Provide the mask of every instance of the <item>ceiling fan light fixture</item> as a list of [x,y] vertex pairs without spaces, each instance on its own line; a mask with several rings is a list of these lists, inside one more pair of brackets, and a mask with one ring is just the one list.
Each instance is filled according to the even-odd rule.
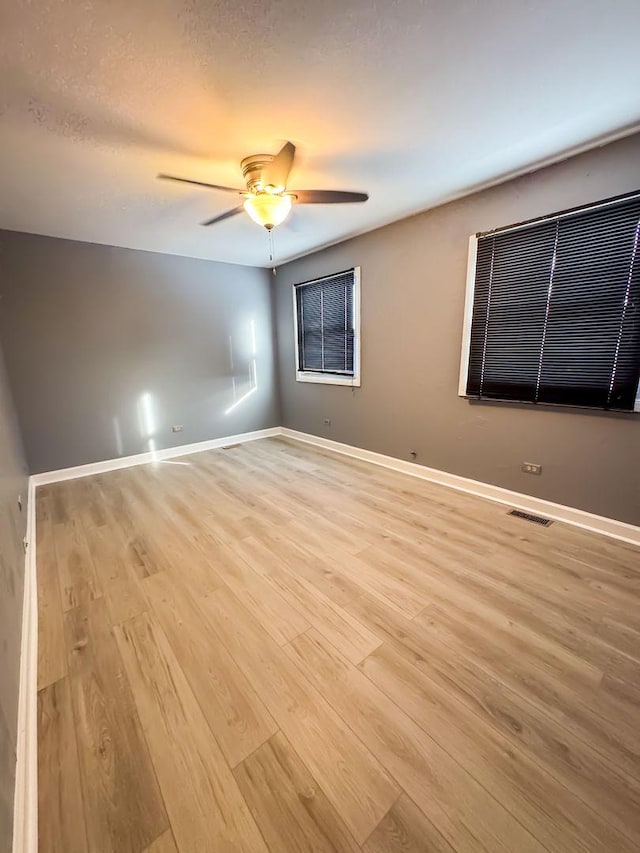
[[244,208],[253,221],[269,230],[283,223],[291,211],[292,201],[289,196],[273,194],[266,192],[248,196],[244,203]]
[[294,160],[296,149],[292,142],[287,142],[276,155],[258,154],[244,158],[241,162],[242,173],[246,183],[246,191],[201,181],[162,173],[157,178],[233,193],[242,197],[244,201],[233,208],[202,222],[202,226],[211,226],[241,214],[244,208],[252,220],[269,231],[284,222],[291,210],[293,203],[322,205],[331,204],[360,203],[366,202],[369,197],[367,193],[338,190],[297,190],[293,192],[287,191],[288,179]]

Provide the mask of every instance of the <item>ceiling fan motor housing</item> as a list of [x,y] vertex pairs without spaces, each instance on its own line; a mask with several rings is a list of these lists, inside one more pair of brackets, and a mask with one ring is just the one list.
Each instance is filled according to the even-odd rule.
[[241,166],[248,192],[258,192],[264,189],[262,178],[262,174],[265,167],[273,161],[274,156],[265,154],[257,154],[244,158],[241,162]]

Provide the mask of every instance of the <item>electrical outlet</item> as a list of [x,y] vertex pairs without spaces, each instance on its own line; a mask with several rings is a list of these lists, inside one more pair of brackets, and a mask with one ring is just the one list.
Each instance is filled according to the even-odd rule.
[[324,418],[323,421],[323,425],[328,426],[332,425],[331,424],[331,419],[329,418]]
[[175,433],[183,431],[184,428],[182,424],[172,425],[171,430],[174,434]]
[[533,463],[523,462],[521,466],[521,470],[523,473],[537,475],[541,475],[542,471],[542,467],[541,464]]

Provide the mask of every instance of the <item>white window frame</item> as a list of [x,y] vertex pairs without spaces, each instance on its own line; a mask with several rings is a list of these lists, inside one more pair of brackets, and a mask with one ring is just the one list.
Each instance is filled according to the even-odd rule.
[[360,296],[361,288],[361,268],[357,265],[353,270],[353,304],[354,326],[354,371],[353,376],[299,370],[298,319],[296,292],[297,287],[320,282],[334,277],[340,273],[335,273],[292,286],[295,356],[295,367],[296,381],[301,382],[356,387],[361,387],[361,348],[360,344],[361,330],[361,300]]
[[461,397],[467,397],[467,387],[473,314],[477,256],[478,234],[473,234],[469,238],[466,290],[462,339],[458,394]]

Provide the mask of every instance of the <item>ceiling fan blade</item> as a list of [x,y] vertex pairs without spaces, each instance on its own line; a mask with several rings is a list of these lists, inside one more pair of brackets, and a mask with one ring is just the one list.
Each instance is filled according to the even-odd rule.
[[225,220],[236,215],[244,211],[243,205],[239,205],[239,206],[228,211],[209,220],[202,222],[201,225],[205,226],[209,226]]
[[369,197],[367,193],[343,191],[323,190],[297,190],[290,193],[295,197],[295,201],[300,204],[329,204],[352,203],[359,203],[366,202]]
[[194,185],[217,190],[241,194],[243,191],[241,190],[219,185],[212,184],[204,182],[160,173],[157,176],[158,179],[167,180]]
[[285,188],[295,155],[295,146],[290,142],[286,142],[280,151],[276,154],[271,162],[265,166],[262,176],[262,182],[264,186],[272,185],[272,186]]

